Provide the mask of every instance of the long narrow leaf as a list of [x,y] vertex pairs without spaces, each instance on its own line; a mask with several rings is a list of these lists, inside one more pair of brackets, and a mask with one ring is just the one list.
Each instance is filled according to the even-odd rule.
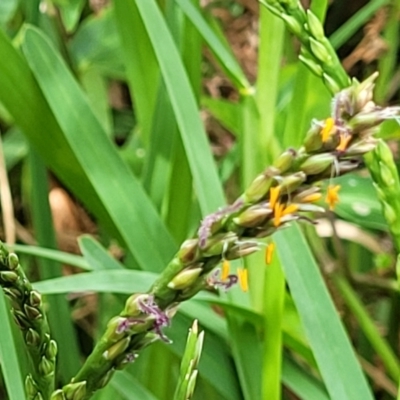
[[[27,28],[24,37],[23,48],[33,72],[52,110],[64,132],[65,138],[69,143],[84,169],[89,179],[102,201],[112,219],[117,225],[121,235],[138,262],[144,269],[161,270],[172,254],[175,247],[172,240],[141,187],[125,164],[121,160],[106,135],[100,123],[93,113],[85,96],[62,61],[46,38],[37,29]],[[65,104],[69,105],[68,114],[65,110]]]
[[[143,0],[115,0],[116,15],[121,25],[132,27],[129,11],[136,6],[140,14],[154,50],[167,89],[190,165],[196,191],[203,214],[208,214],[224,204],[224,197],[222,189],[211,154],[210,149],[188,78],[170,32],[155,1]],[[129,35],[129,31],[125,29],[124,33]],[[137,53],[131,55],[137,58]],[[131,40],[137,39],[131,36]],[[125,48],[129,55],[129,49]]]
[[332,400],[373,400],[372,395],[339,317],[307,244],[298,226],[294,225],[290,228],[278,232],[275,236],[282,265],[294,300],[326,387]]

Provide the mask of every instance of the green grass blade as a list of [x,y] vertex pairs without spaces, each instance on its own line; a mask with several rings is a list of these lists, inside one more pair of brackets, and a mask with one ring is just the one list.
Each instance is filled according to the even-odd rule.
[[106,270],[90,273],[84,273],[46,280],[34,283],[33,286],[39,291],[44,294],[74,293],[79,292],[107,292],[127,294],[135,292],[146,292],[157,276],[155,273],[133,270],[111,269],[113,270]]
[[353,290],[346,280],[337,275],[335,278],[335,282],[342,295],[343,298],[353,315],[357,320],[362,330],[382,362],[392,379],[397,381],[400,377],[400,362],[389,345],[381,336],[377,328]]
[[[37,29],[27,28],[24,37],[23,48],[30,65],[65,135],[75,155],[79,160],[89,179],[102,201],[128,247],[141,267],[145,269],[162,270],[166,263],[171,257],[175,247],[173,241],[144,192],[142,188],[126,165],[122,162],[98,120],[91,109],[86,98],[61,59],[48,41]],[[68,112],[65,112],[65,104],[69,104]]]
[[391,2],[388,0],[373,0],[369,2],[355,14],[347,21],[336,30],[329,38],[332,45],[335,49],[339,48],[362,26],[382,7]]
[[[59,353],[59,371],[65,383],[69,381],[80,367],[80,355],[79,348],[75,331],[71,318],[71,311],[66,298],[62,295],[57,295],[47,300],[48,304],[48,309],[47,313],[52,334],[58,345]],[[47,171],[38,155],[31,149],[29,157],[30,165],[31,191],[30,202],[33,225],[38,243],[47,247],[53,248],[57,247],[50,207],[48,197],[48,189]],[[38,262],[40,278],[47,279],[55,278],[62,275],[61,267],[57,262],[47,259],[40,259]]]
[[260,9],[260,44],[258,64],[259,64],[259,70],[257,80],[257,88],[256,99],[259,112],[259,128],[257,138],[256,148],[260,148],[260,162],[264,165],[273,161],[280,152],[279,144],[277,142],[277,136],[275,132],[276,106],[279,84],[279,77],[281,69],[281,58],[283,49],[284,25],[282,21],[262,6]]
[[140,382],[132,375],[125,371],[118,371],[111,380],[110,384],[116,391],[122,395],[124,399],[129,400],[135,398],[142,400],[157,400],[157,397],[152,394],[149,390],[142,386]]
[[281,266],[277,258],[279,257],[274,257],[272,264],[267,267],[265,273],[264,302],[264,331],[267,335],[266,339],[263,344],[263,351],[262,388],[263,398],[267,397],[271,400],[281,400],[281,394],[282,356],[282,326],[285,292],[285,281]]
[[215,34],[202,15],[190,1],[186,0],[174,0],[176,2],[201,35],[210,48],[229,78],[230,78],[239,90],[249,90],[251,86],[237,61]]
[[[135,39],[126,27],[132,27],[134,22],[130,18],[129,10],[136,5],[142,19],[156,56],[169,96],[185,149],[193,177],[195,188],[203,215],[212,212],[225,203],[222,189],[211,154],[202,123],[199,116],[198,109],[188,78],[170,32],[156,2],[144,0],[115,0],[116,15],[121,25],[125,27],[124,33],[133,40]],[[125,48],[126,53],[137,58],[137,54],[131,53]]]
[[49,260],[57,261],[58,263],[71,265],[86,270],[92,270],[92,268],[83,257],[72,254],[67,253],[57,250],[34,246],[16,244],[12,246],[12,250],[18,253],[30,255],[40,258],[51,259]]
[[12,323],[8,309],[9,308],[2,290],[0,288],[0,319],[2,323],[0,346],[0,363],[2,367],[1,370],[3,375],[9,398],[9,400],[18,400],[25,399],[24,380],[21,372],[21,368],[19,364],[18,353],[15,341],[13,335]]
[[372,395],[354,352],[316,264],[298,225],[278,232],[275,236],[279,254],[286,277],[289,286],[320,371],[329,394],[332,400],[373,400]]
[[123,269],[123,265],[116,260],[94,239],[88,235],[83,235],[78,240],[80,249],[84,257],[88,263],[95,271],[115,269],[119,270]]
[[303,400],[329,400],[330,398],[320,382],[314,377],[308,374],[296,364],[293,360],[288,357],[284,357],[282,364],[282,382]]

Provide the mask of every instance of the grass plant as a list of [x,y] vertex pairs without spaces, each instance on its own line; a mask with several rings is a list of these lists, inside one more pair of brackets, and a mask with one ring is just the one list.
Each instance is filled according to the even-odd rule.
[[[397,140],[399,107],[386,105],[394,96],[399,1],[371,1],[327,38],[323,28],[329,2],[313,0],[306,11],[298,0],[263,0],[259,3],[257,68],[255,78],[241,64],[242,58],[235,54],[214,11],[218,9],[244,19],[248,12],[236,1],[210,2],[204,7],[196,0],[113,0],[99,10],[85,0],[68,1],[6,0],[0,6],[0,115],[4,161],[0,175],[8,174],[10,182],[0,185],[5,245],[0,246],[0,316],[3,331],[0,340],[0,398],[13,400],[190,399],[230,400],[327,399],[338,400],[397,399],[400,374],[399,345],[399,294],[397,253],[400,247],[398,162],[385,139]],[[354,78],[343,68],[337,52],[372,15],[385,7],[389,9],[384,35],[390,46],[372,69],[365,67]],[[49,199],[49,173],[57,179],[95,223],[96,238],[84,234],[78,240],[81,256],[57,250],[57,216]],[[200,111],[219,122],[217,141],[231,140],[229,147],[218,157],[213,153]],[[212,96],[203,87],[211,75],[227,81],[231,96]],[[78,319],[89,293],[96,293],[90,318]],[[124,106],[115,105],[113,86],[130,93],[117,96]],[[124,253],[119,262],[107,251],[115,245]],[[6,202],[12,192],[15,211]],[[76,269],[65,275],[65,264]]]

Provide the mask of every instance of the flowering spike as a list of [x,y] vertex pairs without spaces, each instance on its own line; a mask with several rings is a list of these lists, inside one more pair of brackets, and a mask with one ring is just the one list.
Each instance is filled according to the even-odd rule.
[[272,261],[272,257],[275,249],[275,244],[276,243],[272,242],[266,247],[265,256],[265,263],[268,265],[270,265]]
[[334,125],[334,120],[332,117],[328,117],[325,121],[324,127],[322,129],[320,133],[322,140],[323,143],[327,142],[334,130],[335,124]]
[[243,292],[247,292],[248,290],[248,270],[244,268],[238,268],[237,271],[239,283],[240,287]]
[[335,205],[339,202],[338,190],[339,191],[341,187],[340,185],[329,185],[328,187],[328,191],[326,196],[325,201],[329,206],[330,211],[334,210]]
[[270,201],[269,199],[270,204],[270,208],[273,209],[274,209],[275,206],[280,192],[280,186],[275,186],[277,187],[272,187],[270,190]]
[[224,281],[228,278],[230,269],[230,265],[229,261],[225,260],[224,260],[222,264],[222,267],[221,280]]

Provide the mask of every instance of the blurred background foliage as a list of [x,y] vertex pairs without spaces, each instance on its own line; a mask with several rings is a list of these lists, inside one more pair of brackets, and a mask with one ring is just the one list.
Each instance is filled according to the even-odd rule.
[[[300,44],[285,31],[282,22],[252,0],[0,0],[0,90],[1,170],[8,173],[9,184],[2,182],[2,237],[17,251],[37,289],[46,295],[50,324],[60,348],[58,365],[60,385],[67,382],[76,372],[111,317],[119,312],[128,293],[147,290],[184,239],[193,235],[202,217],[235,199],[259,172],[286,148],[299,146],[312,119],[325,119],[330,113],[331,97],[327,89],[297,59]],[[275,235],[278,249],[271,266],[266,267],[262,253],[238,262],[250,269],[250,293],[235,288],[218,298],[203,294],[183,305],[167,332],[174,344],[159,343],[145,350],[134,364],[115,375],[108,387],[97,393],[94,399],[171,399],[176,386],[188,328],[196,317],[206,334],[194,399],[224,400],[289,399],[395,399],[400,374],[399,347],[399,289],[395,273],[396,253],[368,172],[363,171],[340,178],[340,202],[333,213],[317,216],[317,226],[306,226]],[[400,4],[399,0],[333,1],[316,0],[302,3],[325,22],[326,31],[350,75],[362,79],[379,70],[375,101],[383,105],[399,103],[398,37]],[[4,322],[0,343],[0,399],[21,399],[22,381],[28,367],[18,333],[11,323]],[[397,160],[400,131],[397,122],[385,122],[379,136],[388,140]],[[0,302],[1,321],[8,321],[7,306]],[[281,265],[289,286],[282,286]],[[355,365],[361,365],[368,383],[358,371]],[[7,200],[7,185],[12,193],[12,201]]]

